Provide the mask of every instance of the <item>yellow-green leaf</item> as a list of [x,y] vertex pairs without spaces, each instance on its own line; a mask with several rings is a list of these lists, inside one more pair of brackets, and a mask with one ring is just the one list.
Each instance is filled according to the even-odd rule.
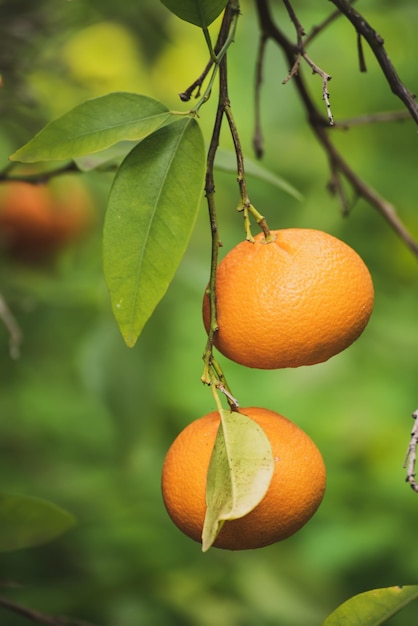
[[261,427],[252,419],[242,413],[222,410],[221,415],[221,424],[218,431],[208,471],[206,499],[207,503],[206,515],[202,535],[202,550],[206,551],[213,544],[225,521],[243,517],[256,507],[266,494],[272,478],[274,469],[274,461],[270,442]]
[[32,139],[9,158],[14,161],[27,162],[50,161],[59,161],[99,152],[121,141],[140,140],[153,132],[167,121],[171,114],[163,104],[149,97],[132,93],[116,92],[86,101],[47,125]]
[[397,586],[386,588],[377,589],[362,593],[351,598],[338,607],[324,622],[322,626],[377,626],[384,623],[408,604],[418,598],[418,585],[413,585],[409,586]]

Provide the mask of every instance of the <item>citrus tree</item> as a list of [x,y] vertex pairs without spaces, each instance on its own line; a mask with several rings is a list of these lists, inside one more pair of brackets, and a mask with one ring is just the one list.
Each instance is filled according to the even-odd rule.
[[[164,503],[173,522],[187,535],[201,544],[204,552],[216,547],[235,550],[263,548],[301,531],[319,508],[325,492],[325,463],[316,443],[298,426],[269,407],[243,407],[226,378],[230,360],[248,369],[277,370],[322,364],[348,348],[361,336],[369,321],[375,303],[372,276],[361,256],[349,245],[319,228],[281,222],[281,217],[251,200],[251,180],[274,186],[290,202],[304,202],[300,189],[261,163],[268,153],[270,129],[263,116],[263,90],[269,81],[276,81],[267,58],[271,48],[283,55],[288,69],[280,82],[288,88],[293,84],[297,102],[305,114],[306,126],[325,155],[329,169],[328,189],[344,215],[355,223],[357,203],[364,201],[378,212],[413,256],[418,256],[418,244],[393,204],[348,161],[336,135],[339,131],[378,122],[393,123],[409,119],[418,124],[418,106],[412,93],[398,75],[380,32],[349,0],[330,0],[335,7],[308,31],[298,2],[258,0],[252,3],[257,27],[254,55],[239,59],[241,66],[254,65],[252,155],[245,152],[242,136],[249,133],[237,123],[232,74],[228,69],[249,4],[233,0],[163,0],[161,10],[199,30],[207,61],[193,81],[180,92],[177,108],[146,93],[118,90],[87,99],[50,120],[25,143],[13,151],[0,177],[5,197],[15,189],[21,206],[27,194],[30,200],[69,174],[103,176],[111,179],[103,227],[103,270],[113,315],[126,346],[132,349],[172,283],[191,241],[202,203],[206,205],[209,217],[207,284],[192,315],[203,305],[203,322],[208,338],[195,358],[203,354],[201,381],[211,391],[216,410],[186,426],[171,445],[163,464],[162,487]],[[357,58],[359,72],[368,72],[367,51],[371,51],[374,72],[397,99],[394,112],[364,111],[342,120],[332,92],[334,73],[315,58],[315,43],[325,40],[336,21],[349,22],[356,45],[347,52]],[[46,542],[73,525],[73,516],[46,501],[4,492],[0,520],[5,529],[2,550],[12,550]],[[392,586],[367,590],[344,603],[326,618],[323,624],[381,624],[418,596],[418,585]],[[52,240],[54,255],[62,240],[54,225],[35,245],[30,237],[36,230],[33,211],[19,209],[18,225],[11,225],[17,201],[3,201],[3,247],[25,258],[43,256]],[[225,210],[217,198],[217,178],[232,171],[236,179],[235,228],[243,239],[219,259]],[[2,320],[10,336],[11,354],[17,356],[22,338],[7,300],[2,300]],[[3,606],[36,622],[59,624],[64,622],[3,600]],[[415,429],[408,450],[407,479],[415,490]],[[83,228],[76,214],[73,227],[65,232],[64,241]],[[288,135],[280,147],[283,152],[295,150]],[[231,148],[220,148],[226,135]],[[51,211],[63,218],[62,206]],[[350,113],[351,102],[340,107]],[[260,400],[254,388],[254,404]]]

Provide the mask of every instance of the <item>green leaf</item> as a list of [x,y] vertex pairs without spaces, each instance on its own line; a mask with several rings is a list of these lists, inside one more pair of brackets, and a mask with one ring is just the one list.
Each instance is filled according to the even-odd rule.
[[256,507],[266,494],[272,478],[274,469],[274,461],[270,442],[263,430],[256,422],[244,414],[233,411],[223,411],[221,413],[221,426],[219,427],[208,471],[206,501],[207,507],[202,536],[202,550],[206,551],[212,545],[226,520],[231,520],[243,517]]
[[161,0],[164,5],[173,13],[178,17],[197,26],[204,28],[210,25],[215,20],[225,7],[227,3],[227,0]]
[[113,311],[126,344],[130,347],[134,345],[146,322],[165,293],[185,252],[193,227],[202,196],[205,166],[205,155],[203,137],[196,121],[188,117],[160,129],[136,146],[124,160],[115,178],[110,194],[104,229],[103,247],[105,276],[111,296]]
[[116,168],[138,142],[136,141],[122,141],[100,152],[74,158],[73,160],[79,170],[86,172],[96,169],[102,169],[107,170],[112,167]]
[[39,545],[51,541],[75,525],[74,517],[59,507],[47,501],[32,497],[8,494],[0,494],[0,551],[10,551]]
[[377,626],[384,623],[408,604],[418,597],[418,585],[410,586],[399,586],[377,589],[356,595],[341,605],[324,621],[323,626]]
[[95,153],[121,141],[142,139],[156,130],[172,115],[163,104],[149,97],[131,93],[117,92],[86,101],[47,125],[32,139],[9,158],[13,161],[29,162],[46,161],[58,161]]
[[[303,200],[303,195],[287,181],[281,177],[268,170],[254,161],[247,158],[245,160],[245,168],[246,174],[268,183],[278,188],[298,200]],[[218,148],[215,160],[215,166],[218,170],[233,173],[236,175],[237,171],[236,157],[234,152],[226,149]]]

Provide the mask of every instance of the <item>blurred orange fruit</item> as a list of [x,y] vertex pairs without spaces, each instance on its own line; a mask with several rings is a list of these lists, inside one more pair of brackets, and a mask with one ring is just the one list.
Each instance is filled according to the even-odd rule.
[[38,261],[50,259],[71,242],[79,238],[91,225],[93,218],[93,201],[85,186],[74,176],[63,176],[46,183],[35,184],[18,181],[10,181],[0,184],[0,248],[8,253],[14,258],[25,261]]
[[[214,336],[214,344],[226,357],[248,367],[264,369],[295,367],[323,362],[345,349],[358,338],[366,326],[372,312],[374,299],[373,283],[368,269],[358,254],[348,245],[331,235],[319,230],[294,228],[272,231],[273,241],[266,243],[263,232],[257,235],[254,243],[243,241],[231,250],[219,264],[217,271],[216,296],[218,329]],[[210,308],[208,291],[203,299],[203,320],[208,333],[210,324]]]
[[[308,435],[291,421],[279,414],[263,408],[251,407],[239,410],[261,426],[271,443],[275,464],[273,476],[268,491],[260,503],[249,513],[241,518],[225,522],[213,545],[224,549],[237,550],[260,548],[282,540],[292,535],[308,522],[319,506],[323,498],[326,484],[326,472],[321,453]],[[165,458],[162,474],[162,494],[167,511],[173,522],[181,531],[200,543],[206,508],[206,482],[209,464],[220,422],[219,412],[214,411],[191,423],[180,433],[171,446]]]

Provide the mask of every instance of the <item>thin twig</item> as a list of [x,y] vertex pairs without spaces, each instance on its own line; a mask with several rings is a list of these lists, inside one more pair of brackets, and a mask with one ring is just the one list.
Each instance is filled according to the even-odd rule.
[[369,125],[373,123],[383,123],[392,122],[411,121],[411,117],[408,111],[402,110],[404,111],[380,112],[367,114],[344,120],[335,123],[335,128],[345,130],[352,127],[362,125]]
[[[305,84],[303,76],[299,73],[294,76],[294,81],[298,94],[307,114],[307,118],[311,128],[328,156],[333,176],[337,170],[351,185],[356,195],[363,198],[381,214],[413,253],[418,257],[418,243],[410,233],[397,214],[395,207],[381,196],[355,173],[331,141],[327,130],[329,123],[318,110]],[[276,25],[271,14],[268,0],[256,0],[256,5],[261,31],[267,39],[272,39],[282,50],[291,68],[294,64],[298,51],[295,46]]]
[[50,615],[33,610],[16,603],[3,596],[0,596],[0,607],[10,611],[23,617],[32,622],[46,626],[94,626],[92,623],[73,619],[66,617],[59,617]]
[[295,27],[297,38],[297,55],[289,73],[282,83],[285,84],[298,73],[301,59],[303,58],[311,68],[313,73],[321,76],[322,80],[322,98],[325,102],[329,124],[333,125],[334,121],[330,105],[328,87],[328,83],[331,79],[331,76],[320,68],[306,53],[303,38],[305,35],[305,31],[294,10],[289,0],[283,0],[284,3],[290,18]]
[[370,205],[375,207],[414,254],[418,257],[418,243],[405,226],[399,217],[394,206],[389,201],[384,198],[371,186],[358,176],[345,160],[340,153],[335,147],[324,128],[320,126],[312,126],[320,142],[325,149],[329,158],[333,163],[333,167],[337,168],[350,184],[357,195],[368,201]]
[[18,359],[20,355],[20,350],[22,339],[22,332],[19,325],[1,293],[0,294],[0,318],[9,333],[9,352],[12,359]]
[[418,493],[418,485],[415,479],[416,452],[418,440],[418,409],[411,415],[414,420],[414,424],[413,428],[411,432],[411,436],[408,448],[403,467],[407,469],[407,473],[406,480],[414,491]]
[[[307,36],[305,40],[305,48],[327,27],[333,23],[337,19],[342,16],[340,10],[336,10],[333,12],[318,25],[314,26],[311,31]],[[355,4],[356,0],[351,0],[351,4]]]
[[375,56],[393,93],[401,99],[418,125],[418,104],[416,100],[415,95],[411,93],[401,81],[385,49],[383,39],[367,21],[362,15],[355,10],[348,0],[330,0],[342,12],[353,25],[358,34],[366,40]]
[[342,210],[342,215],[345,216],[349,215],[352,205],[349,201],[344,187],[342,178],[338,169],[334,161],[330,158],[329,163],[331,174],[331,178],[328,184],[328,188],[330,192],[338,197]]
[[311,68],[313,72],[321,76],[322,80],[322,98],[324,101],[326,106],[328,119],[331,126],[334,125],[334,119],[332,114],[330,105],[328,87],[328,83],[332,77],[316,65],[304,51],[302,56]]
[[75,162],[72,161],[61,166],[59,166],[55,169],[42,172],[36,172],[32,174],[13,174],[14,169],[19,167],[19,164],[13,163],[0,171],[0,182],[24,182],[36,185],[38,184],[45,183],[54,178],[66,173],[81,173]]
[[367,67],[366,65],[364,52],[363,48],[362,37],[360,33],[357,33],[357,47],[359,62],[359,68],[360,72],[364,73],[367,72]]
[[201,89],[203,83],[210,71],[214,63],[214,59],[210,59],[207,64],[202,73],[188,88],[179,94],[180,100],[184,102],[188,102],[191,98],[194,92],[194,97],[196,98],[200,97]]
[[262,32],[259,41],[256,66],[255,87],[255,121],[253,139],[253,146],[255,154],[258,159],[262,158],[264,151],[264,143],[261,120],[261,89],[263,81],[263,72],[264,60],[267,38]]
[[297,44],[299,49],[303,49],[303,38],[305,35],[305,31],[294,10],[289,0],[282,0],[288,12],[290,18],[295,27],[297,35]]

